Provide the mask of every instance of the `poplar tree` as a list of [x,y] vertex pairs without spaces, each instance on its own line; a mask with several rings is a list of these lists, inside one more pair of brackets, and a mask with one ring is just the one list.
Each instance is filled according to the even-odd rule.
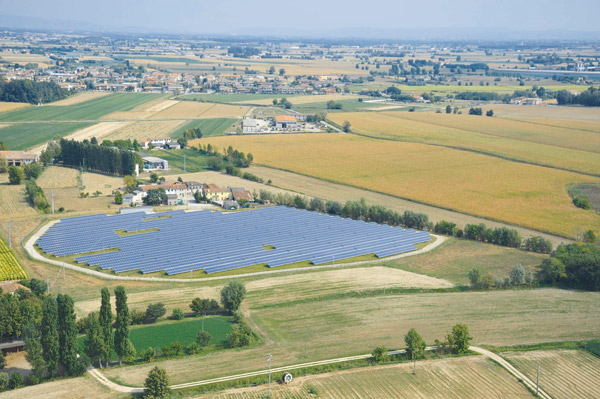
[[113,319],[111,307],[109,290],[106,287],[101,290],[102,301],[101,299],[101,306],[99,316],[99,323],[103,338],[103,356],[106,366],[108,366],[110,355],[113,349],[114,341],[113,337],[112,324]]
[[42,354],[42,349],[40,332],[35,323],[32,322],[23,327],[23,338],[25,342],[26,359],[33,369],[34,375],[39,378],[42,378],[45,368],[45,363]]
[[60,354],[60,360],[64,367],[67,375],[73,375],[76,373],[77,363],[77,350],[78,346],[77,339],[77,334],[76,319],[73,306],[73,301],[71,297],[67,295],[63,295],[59,294],[57,297],[58,317],[58,326]]
[[41,342],[43,350],[43,357],[46,363],[46,367],[52,379],[57,374],[59,359],[59,335],[57,327],[58,327],[58,311],[56,299],[50,296],[44,299],[42,306],[41,337]]
[[86,329],[86,353],[92,361],[97,360],[99,364],[100,368],[102,368],[102,359],[104,355],[105,350],[104,345],[103,332],[100,325],[97,314],[90,314],[87,324]]
[[116,313],[115,334],[114,343],[115,351],[119,356],[119,363],[122,364],[123,357],[126,356],[128,348],[128,343],[130,318],[127,303],[127,298],[124,287],[119,286],[115,288],[116,306]]

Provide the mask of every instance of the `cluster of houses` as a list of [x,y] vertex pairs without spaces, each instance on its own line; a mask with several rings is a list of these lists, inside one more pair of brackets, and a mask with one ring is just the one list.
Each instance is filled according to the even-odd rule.
[[533,97],[535,98],[519,97],[515,97],[510,100],[510,104],[519,105],[542,105],[543,100],[541,98]]
[[196,192],[207,203],[215,204],[227,209],[238,209],[242,204],[254,202],[254,197],[251,192],[242,187],[231,187],[223,188],[211,183],[207,184],[192,181],[184,182],[176,181],[174,182],[169,182],[140,185],[134,192],[123,195],[123,204],[134,206],[140,206],[144,203],[144,199],[147,195],[149,190],[161,188],[165,190],[166,196],[166,205],[183,205],[197,202],[195,198]]
[[258,133],[296,132],[303,131],[321,131],[322,126],[320,124],[306,123],[307,115],[303,114],[297,114],[296,116],[290,115],[278,115],[271,119],[260,119],[246,118],[242,119],[242,132],[247,134]]

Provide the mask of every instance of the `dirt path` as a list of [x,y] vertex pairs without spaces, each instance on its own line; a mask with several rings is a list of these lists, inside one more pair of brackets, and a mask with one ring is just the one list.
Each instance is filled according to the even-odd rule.
[[429,234],[437,238],[434,242],[419,250],[405,253],[376,260],[334,264],[330,265],[314,266],[292,269],[279,269],[261,272],[194,279],[174,278],[146,277],[134,277],[113,275],[55,260],[49,259],[41,255],[34,247],[38,239],[53,225],[60,220],[56,220],[50,222],[43,226],[28,239],[24,246],[24,248],[29,255],[36,260],[57,266],[105,279],[114,280],[157,282],[198,282],[229,279],[242,278],[260,275],[265,275],[292,272],[300,272],[311,271],[321,269],[327,269],[369,264],[373,264],[420,254],[433,250],[445,241],[446,237]]
[[[240,374],[187,383],[173,385],[169,388],[174,390],[194,387],[228,381],[265,375],[272,373],[282,372],[317,366],[371,358],[371,354],[360,355],[298,364],[283,367],[279,367]],[[533,392],[537,391],[535,383],[500,356],[482,348],[471,346],[470,349],[494,361],[515,377]],[[87,371],[100,382],[109,388],[118,392],[137,393],[143,392],[143,388],[136,388],[123,386],[115,383],[103,376],[101,372],[91,366]],[[552,397],[540,389],[538,398],[546,399],[552,399]],[[406,350],[397,350],[388,352],[391,355],[406,353]],[[436,349],[433,347],[429,347],[425,350],[431,350]]]

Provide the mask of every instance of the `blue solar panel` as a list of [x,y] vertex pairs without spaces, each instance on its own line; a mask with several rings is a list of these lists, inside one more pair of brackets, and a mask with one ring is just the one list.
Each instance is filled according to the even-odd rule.
[[[423,232],[354,220],[285,207],[272,207],[248,211],[228,213],[204,211],[193,212],[175,211],[152,214],[136,213],[111,216],[101,214],[63,219],[51,227],[37,242],[46,253],[58,256],[82,255],[76,258],[77,262],[112,270],[116,273],[138,269],[143,273],[163,271],[170,275],[197,270],[213,273],[259,264],[275,267],[302,261],[311,261],[314,265],[374,253],[378,258],[415,250],[415,244],[431,241],[429,235]],[[118,235],[117,230],[141,234]],[[275,249],[265,250],[266,245],[272,245]]]

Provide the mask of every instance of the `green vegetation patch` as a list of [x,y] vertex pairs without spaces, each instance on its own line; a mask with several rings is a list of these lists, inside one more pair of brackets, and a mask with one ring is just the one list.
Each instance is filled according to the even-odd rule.
[[331,112],[357,111],[366,108],[371,108],[376,107],[382,105],[375,103],[361,102],[356,98],[349,100],[343,100],[333,101],[337,104],[341,105],[341,109],[327,109],[327,102],[318,102],[301,104],[293,104],[293,98],[290,100],[293,105],[293,109],[303,113]]
[[190,173],[208,170],[208,161],[213,157],[198,153],[197,151],[190,149],[183,150],[154,150],[149,153],[152,155],[164,159],[168,161],[171,172],[175,173],[184,172],[184,153],[186,157],[185,161],[186,167],[186,171]]
[[57,106],[47,105],[36,107],[29,107],[0,115],[0,121],[31,121],[72,120],[96,120],[103,116],[116,111],[128,111],[147,102],[160,98],[161,94],[127,93],[119,93],[93,99],[80,103],[67,106]]
[[113,231],[121,237],[123,237],[141,234],[159,231],[159,228],[149,228],[151,229],[146,229],[133,231],[129,232],[124,229],[120,229]]
[[[134,345],[138,353],[143,350],[149,347],[158,348],[176,341],[181,342],[184,346],[196,341],[198,333],[202,330],[202,318],[194,318],[193,320],[142,326],[143,327],[132,327],[130,333],[130,339]],[[210,333],[212,337],[209,345],[214,345],[218,347],[224,347],[227,343],[227,336],[230,332],[233,325],[229,318],[218,316],[204,317],[204,331]]]
[[199,128],[202,132],[203,137],[218,136],[224,135],[227,131],[237,120],[233,118],[217,118],[213,119],[193,120],[177,128],[170,133],[170,137],[176,139],[182,137],[185,130],[190,129],[195,129]]
[[191,94],[183,96],[177,98],[180,100],[197,100],[206,102],[225,103],[232,103],[245,101],[258,100],[271,99],[285,97],[289,99],[294,97],[294,95],[266,94]]
[[63,137],[75,131],[93,125],[90,123],[28,123],[24,124],[17,124],[5,127],[0,130],[0,142],[4,142],[10,150],[22,150],[48,141],[57,135]]
[[595,211],[600,212],[600,184],[580,184],[578,185],[568,186],[567,190],[571,198],[580,198],[586,200],[588,200],[591,206]]

